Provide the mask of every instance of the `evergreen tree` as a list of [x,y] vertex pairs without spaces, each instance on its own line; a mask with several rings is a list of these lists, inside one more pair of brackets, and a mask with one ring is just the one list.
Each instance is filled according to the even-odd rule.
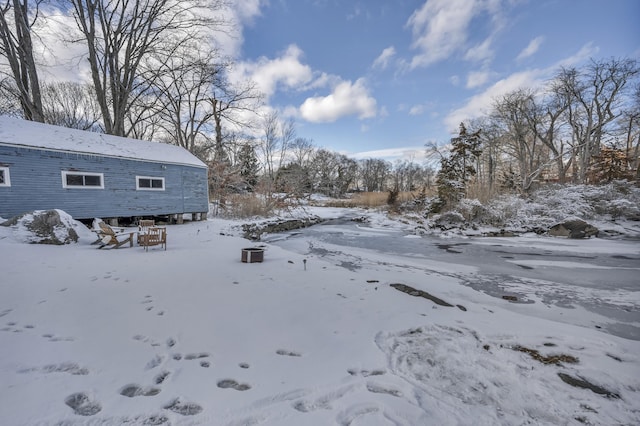
[[470,134],[462,122],[460,128],[459,135],[451,139],[451,148],[449,156],[441,158],[441,166],[436,178],[439,202],[434,206],[434,210],[439,211],[446,207],[450,207],[454,205],[466,195],[467,184],[476,174],[475,163],[482,152],[480,138],[480,130]]
[[240,170],[240,175],[243,181],[247,186],[250,191],[253,191],[258,182],[258,174],[260,169],[259,162],[256,155],[254,147],[250,143],[245,143],[241,148],[238,154],[238,163]]
[[296,197],[301,197],[306,193],[311,192],[312,188],[308,170],[296,163],[292,163],[284,166],[279,169],[276,174],[276,191],[286,193],[289,195]]

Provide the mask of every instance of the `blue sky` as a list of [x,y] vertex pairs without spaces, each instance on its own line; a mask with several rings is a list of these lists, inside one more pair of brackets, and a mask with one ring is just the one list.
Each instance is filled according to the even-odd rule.
[[244,0],[235,5],[239,28],[233,49],[236,60],[235,78],[253,78],[265,94],[268,107],[279,111],[282,117],[295,117],[298,136],[313,139],[315,145],[347,154],[356,158],[421,159],[427,142],[446,143],[461,121],[482,114],[496,96],[522,86],[536,87],[551,77],[560,66],[584,65],[589,58],[640,57],[640,0],[375,0],[357,1],[335,0]]

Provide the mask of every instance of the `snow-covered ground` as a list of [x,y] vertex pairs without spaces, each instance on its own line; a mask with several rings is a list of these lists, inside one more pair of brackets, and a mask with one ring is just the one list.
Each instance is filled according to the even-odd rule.
[[[640,424],[640,341],[621,338],[598,329],[560,320],[562,308],[543,304],[516,304],[472,289],[457,277],[462,273],[472,273],[478,268],[417,257],[396,258],[371,250],[357,249],[358,267],[345,267],[316,250],[303,255],[265,243],[264,263],[241,263],[241,249],[257,245],[233,235],[231,222],[214,219],[168,227],[168,249],[153,248],[147,253],[140,247],[98,251],[88,230],[77,245],[49,246],[24,244],[11,228],[0,228],[0,425],[17,425],[409,425]],[[640,257],[640,244],[590,241],[588,250]],[[550,248],[548,239],[529,236],[525,244]],[[378,217],[373,232],[385,232],[395,225]],[[338,215],[336,210],[324,209],[323,216]],[[574,265],[560,265],[570,274]],[[413,289],[407,295],[397,284]]]

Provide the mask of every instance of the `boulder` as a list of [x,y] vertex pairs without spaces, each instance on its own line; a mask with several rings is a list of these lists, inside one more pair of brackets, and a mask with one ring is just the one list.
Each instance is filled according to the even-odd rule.
[[253,241],[260,241],[262,234],[269,233],[275,233],[284,232],[297,229],[304,228],[320,223],[322,219],[318,217],[309,217],[300,219],[280,220],[258,223],[244,224],[242,225],[243,237]]
[[80,225],[69,215],[65,212],[60,210],[36,210],[12,218],[4,222],[0,226],[12,227],[17,238],[24,242],[38,244],[48,244],[59,245],[68,244],[78,241],[78,234],[74,228]]
[[555,225],[550,228],[548,232],[549,235],[554,236],[566,237],[574,239],[590,238],[592,236],[598,236],[599,231],[596,227],[582,220],[577,219],[575,220],[569,220]]

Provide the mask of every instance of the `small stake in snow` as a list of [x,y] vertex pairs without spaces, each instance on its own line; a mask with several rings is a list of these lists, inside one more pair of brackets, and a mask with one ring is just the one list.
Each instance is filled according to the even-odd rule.
[[303,259],[304,270],[306,271],[306,267],[307,259]]

